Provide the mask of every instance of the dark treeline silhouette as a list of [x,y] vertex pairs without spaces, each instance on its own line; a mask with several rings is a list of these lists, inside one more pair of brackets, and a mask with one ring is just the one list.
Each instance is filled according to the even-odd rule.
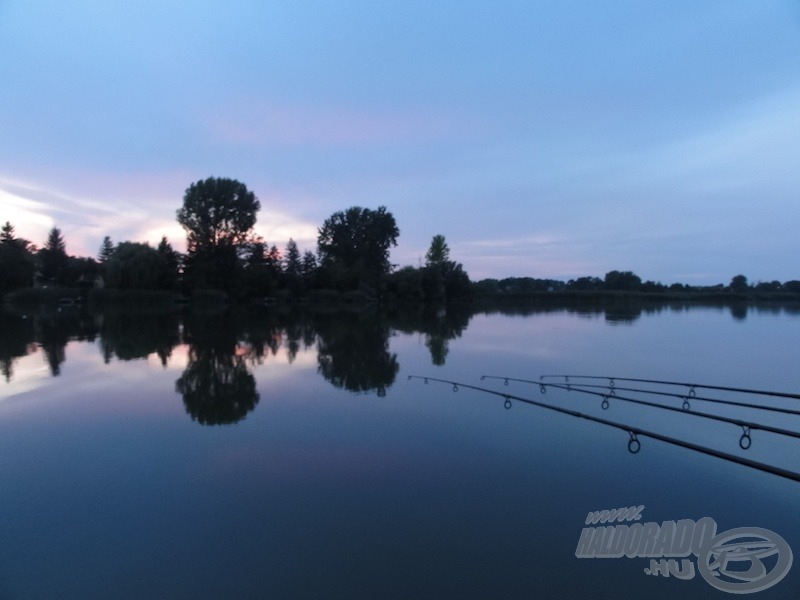
[[579,293],[585,295],[622,294],[686,297],[696,295],[755,300],[777,296],[800,296],[800,280],[749,283],[745,275],[735,275],[728,284],[705,286],[645,281],[631,271],[610,270],[604,277],[586,276],[563,281],[522,276],[471,282],[462,265],[452,260],[444,235],[434,235],[422,265],[398,268],[389,261],[390,248],[396,246],[400,231],[393,216],[384,206],[372,209],[355,206],[333,213],[318,229],[316,250],[301,250],[292,238],[282,251],[253,232],[261,202],[246,185],[234,179],[210,177],[190,184],[175,217],[186,233],[186,254],[177,252],[165,237],[157,245],[123,240],[116,244],[105,235],[96,258],[70,256],[61,230],[53,226],[42,248],[15,235],[14,226],[7,221],[0,230],[0,295],[7,295],[17,303],[55,301],[67,298],[98,301],[171,302],[175,299],[232,299],[239,302],[391,302],[440,303],[475,297],[504,299]]
[[443,235],[435,235],[427,252],[425,266],[420,268],[405,267],[393,273],[389,283],[391,292],[397,297],[412,300],[440,303],[447,300],[469,298],[472,293],[471,283],[461,264],[451,261],[449,257],[449,249]]
[[586,276],[566,281],[525,277],[511,277],[503,279],[485,279],[472,284],[474,295],[482,297],[520,299],[527,296],[540,297],[544,294],[550,294],[560,298],[562,293],[578,293],[584,296],[608,294],[630,294],[639,296],[658,295],[666,297],[685,298],[696,297],[703,298],[754,299],[776,297],[800,296],[800,281],[792,280],[783,283],[776,281],[750,284],[744,275],[735,275],[728,284],[720,284],[705,286],[695,286],[679,283],[667,285],[660,282],[644,281],[637,275],[630,271],[614,271],[607,272],[604,278]]
[[[374,210],[356,206],[334,213],[319,227],[316,251],[301,250],[292,238],[282,251],[253,232],[261,202],[243,183],[232,179],[211,177],[191,184],[185,192],[182,205],[175,216],[186,232],[186,254],[177,252],[165,237],[154,247],[147,243],[124,241],[115,244],[108,235],[102,240],[96,259],[68,256],[62,232],[54,226],[43,248],[15,236],[13,224],[6,222],[0,234],[0,295],[15,291],[16,302],[56,300],[66,297],[105,301],[145,297],[142,292],[150,293],[150,299],[171,295],[213,297],[210,291],[237,301],[306,299],[312,301],[390,301],[440,302],[465,297],[471,293],[470,280],[460,264],[450,260],[444,236],[435,235],[423,266],[397,269],[389,260],[390,247],[396,246],[400,231],[391,212],[382,206]],[[24,293],[35,287],[37,293]]]
[[39,248],[28,240],[16,236],[14,226],[7,221],[0,229],[0,295],[16,290],[38,286],[60,286],[78,288],[91,288],[99,271],[99,265],[94,259],[68,256],[63,235],[57,227],[52,228],[43,247]]

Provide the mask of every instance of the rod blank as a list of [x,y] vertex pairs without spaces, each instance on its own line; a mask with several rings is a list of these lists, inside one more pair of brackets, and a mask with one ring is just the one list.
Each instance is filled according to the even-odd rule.
[[581,375],[541,375],[540,380],[547,378],[563,378],[567,384],[570,379],[602,379],[609,380],[611,387],[614,387],[614,381],[622,381],[687,387],[691,389],[703,389],[742,393],[766,396],[796,399],[800,399],[800,394],[730,387],[669,381],[644,379],[603,376]]
[[[772,426],[704,412],[693,411],[648,401],[619,395],[615,393],[612,398],[622,401],[651,407],[707,419],[733,424],[743,428],[766,431],[772,433],[800,439],[800,432]],[[584,388],[589,386],[574,385],[570,383],[559,384],[539,382],[528,380],[488,375],[484,375],[480,378],[503,379],[509,381],[519,381],[547,387],[566,390],[601,397],[605,400],[613,396]],[[612,390],[616,387],[608,387]]]
[[[559,413],[583,419],[608,426],[628,433],[630,437],[628,447],[631,452],[637,452],[640,446],[638,436],[646,437],[711,456],[795,481],[800,483],[800,473],[769,464],[756,461],[690,442],[631,425],[591,415],[516,395],[455,381],[423,376],[409,375],[407,379],[418,379],[451,385],[456,392],[460,388],[470,389],[509,400],[515,400]],[[749,438],[749,430],[745,430],[745,435]],[[541,384],[549,387],[555,384]]]

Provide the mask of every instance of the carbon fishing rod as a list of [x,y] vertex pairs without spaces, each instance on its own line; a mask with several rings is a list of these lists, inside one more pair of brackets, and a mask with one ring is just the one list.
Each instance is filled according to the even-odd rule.
[[695,395],[691,392],[696,389],[703,389],[732,392],[775,397],[795,399],[800,400],[800,394],[750,389],[733,387],[719,386],[690,383],[644,379],[615,377],[611,376],[571,375],[541,375],[540,380],[548,378],[563,378],[565,383],[569,383],[571,379],[602,379],[609,380],[609,387],[615,387],[615,381],[622,381],[688,387],[690,395]]
[[[609,398],[665,410],[736,425],[740,427],[743,432],[738,445],[743,449],[748,449],[752,442],[750,435],[751,430],[759,430],[800,439],[800,432],[734,418],[722,416],[710,413],[689,410],[685,408],[679,408],[645,400],[618,395],[612,395],[586,389],[578,385],[535,382],[529,382],[540,386],[540,391],[544,392],[548,387],[581,393],[604,398],[602,408],[606,410]],[[498,376],[483,375],[480,379],[515,379]]]
[[624,431],[629,434],[628,450],[634,454],[642,448],[637,436],[647,437],[669,444],[691,450],[795,481],[800,483],[800,473],[765,463],[763,463],[683,440],[678,439],[634,426],[611,420],[602,418],[512,394],[454,381],[424,376],[409,375],[407,380],[416,379],[422,379],[427,385],[429,381],[451,385],[455,393],[461,388],[471,389],[491,395],[502,397],[505,401],[504,405],[506,409],[510,409],[514,400],[563,414],[602,424],[617,429]]
[[[619,387],[614,385],[584,384],[567,383],[567,387],[572,389],[576,387],[609,390],[608,397],[616,397],[616,392],[622,391],[639,393],[676,398],[683,401],[683,409],[688,411],[690,407],[690,402],[695,400],[712,403],[749,408],[792,415],[800,415],[800,410],[796,410],[744,402],[740,402],[689,394],[684,394],[640,388]],[[506,382],[511,381],[527,383],[535,385],[543,385],[541,381],[532,380],[501,376],[484,375],[480,378],[502,379]]]
[[688,400],[684,400],[684,406],[680,408],[616,394],[607,394],[586,389],[582,385],[545,383],[499,376],[483,375],[480,379],[506,379],[512,381],[518,381],[530,383],[540,386],[540,391],[544,392],[548,387],[597,396],[603,398],[603,409],[608,408],[608,399],[612,398],[627,402],[661,409],[736,425],[742,428],[743,434],[740,439],[740,446],[744,449],[749,448],[751,443],[750,430],[759,430],[800,439],[800,432],[734,418],[722,416],[710,413],[688,410]]

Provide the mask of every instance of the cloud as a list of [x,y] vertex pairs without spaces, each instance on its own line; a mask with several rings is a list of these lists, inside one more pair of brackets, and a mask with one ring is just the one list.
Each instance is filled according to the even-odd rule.
[[553,234],[540,234],[514,238],[487,239],[462,242],[460,246],[491,249],[504,248],[522,248],[534,246],[551,246],[565,242],[561,237]]
[[800,129],[800,86],[758,100],[725,112],[712,121],[692,128],[680,128],[671,140],[627,154],[616,156],[609,182],[634,189],[649,188],[656,192],[666,192],[674,196],[673,201],[678,202],[686,198],[691,202],[700,197],[740,195],[745,188],[749,194],[754,188],[772,193],[785,191],[787,182],[796,183],[800,180],[800,156],[797,152],[797,133]]
[[34,201],[0,187],[0,205],[2,205],[2,222],[11,222],[15,227],[15,235],[31,241],[44,239],[54,223],[53,219],[48,213],[48,208],[45,203]]
[[280,246],[285,245],[291,237],[297,243],[301,251],[308,249],[313,251],[316,247],[316,243],[318,231],[316,225],[299,220],[295,217],[283,212],[267,210],[262,212],[259,221],[266,224],[255,228],[267,242]]
[[[10,204],[15,207],[11,220],[21,237],[29,237],[35,243],[42,245],[50,227],[56,226],[62,229],[70,255],[94,256],[104,235],[111,235],[116,242],[127,238],[142,241],[138,236],[148,231],[168,226],[153,208],[151,202],[145,201],[138,206],[131,200],[108,202],[88,195],[76,196],[66,189],[53,188],[45,184],[35,184],[0,176],[0,195],[4,200],[10,198]],[[124,184],[118,184],[118,189],[125,189]]]
[[[0,203],[4,207],[0,220],[9,221],[15,226],[16,235],[30,240],[39,246],[43,245],[50,227],[57,226],[62,230],[70,255],[95,256],[103,237],[109,235],[114,243],[123,241],[147,242],[155,246],[164,235],[177,251],[185,251],[185,232],[175,219],[175,212],[180,205],[182,192],[190,178],[185,173],[123,174],[85,172],[71,176],[54,184],[35,184],[0,175]],[[255,231],[281,250],[291,237],[303,249],[315,249],[318,225],[278,208],[260,210]],[[275,192],[279,204],[294,205],[294,195]],[[301,204],[311,204],[314,200],[303,197]],[[73,193],[72,188],[81,190],[80,195]]]

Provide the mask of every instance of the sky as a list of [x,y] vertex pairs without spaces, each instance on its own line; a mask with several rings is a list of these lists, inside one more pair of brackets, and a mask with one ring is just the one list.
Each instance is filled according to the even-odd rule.
[[353,206],[388,207],[401,232],[390,259],[399,266],[420,264],[434,234],[445,235],[452,259],[461,263],[472,279],[526,276],[564,280],[630,270],[646,280],[703,285],[725,283],[741,272],[752,282],[800,279],[800,8],[798,0],[542,1],[308,0],[186,0],[0,0],[0,222],[11,221],[18,235],[42,246],[51,227],[62,229],[70,255],[96,256],[103,237],[157,244],[163,234],[180,250],[186,237],[174,218],[189,184],[209,176],[234,178],[246,184],[262,202],[255,233],[283,249],[291,236],[302,250],[315,250],[317,229],[334,212]]

